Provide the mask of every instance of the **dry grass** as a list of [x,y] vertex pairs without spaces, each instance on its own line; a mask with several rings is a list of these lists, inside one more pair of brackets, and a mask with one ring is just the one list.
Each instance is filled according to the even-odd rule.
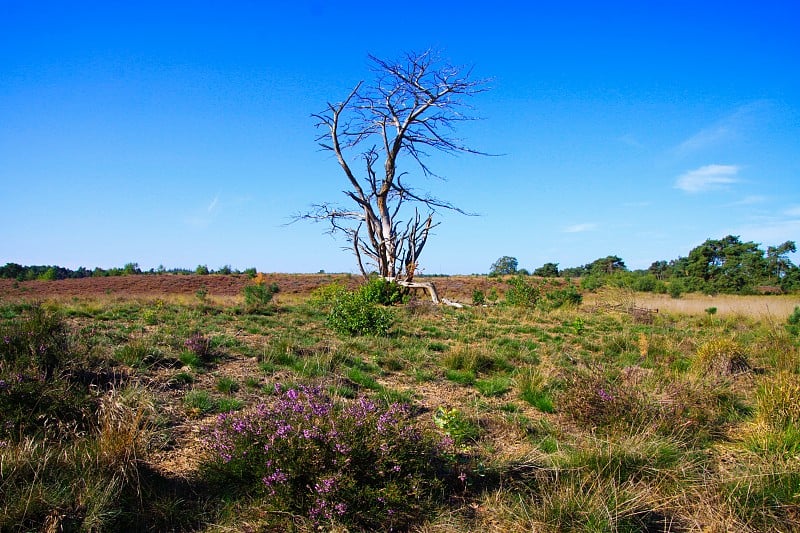
[[[706,315],[706,309],[713,307],[717,308],[717,315],[730,316],[738,315],[751,318],[766,319],[772,318],[783,322],[792,312],[795,307],[800,305],[800,298],[796,295],[766,296],[751,296],[721,295],[711,296],[696,294],[688,294],[676,299],[669,296],[649,293],[635,293],[635,304],[640,307],[656,309],[660,312],[687,315]],[[585,300],[589,305],[597,296],[587,295]]]

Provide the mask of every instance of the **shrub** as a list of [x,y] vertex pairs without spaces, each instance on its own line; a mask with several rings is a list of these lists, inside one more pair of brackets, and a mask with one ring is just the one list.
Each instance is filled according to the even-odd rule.
[[317,388],[282,389],[275,385],[280,396],[273,406],[259,405],[253,412],[221,414],[208,430],[204,441],[214,455],[209,467],[228,481],[235,481],[248,493],[254,488],[270,496],[270,501],[278,508],[308,517],[319,526],[338,522],[369,530],[387,530],[404,529],[425,517],[442,488],[442,476],[449,464],[441,443],[433,434],[415,428],[407,405],[394,404],[384,409],[363,397],[347,405],[336,404]]
[[0,334],[0,440],[33,435],[49,437],[55,437],[86,429],[95,403],[87,384],[70,382],[68,370],[74,366],[74,355],[70,352],[71,343],[66,326],[60,316],[37,305],[24,308],[20,316],[2,327]]
[[346,287],[339,283],[332,283],[317,288],[312,291],[308,303],[312,307],[324,311],[329,312],[333,307],[338,298],[348,291]]
[[581,304],[582,300],[582,296],[575,286],[569,283],[565,288],[548,292],[545,294],[549,308],[559,308],[565,306],[577,306]]
[[347,291],[339,294],[333,304],[327,320],[328,326],[339,334],[352,336],[363,335],[386,335],[392,325],[394,317],[391,311],[369,300],[363,292],[351,292]]
[[800,336],[800,307],[795,307],[793,313],[787,318],[787,322],[786,327],[790,334],[797,336]]
[[486,300],[485,293],[481,290],[475,289],[472,294],[472,304],[477,306],[484,305]]
[[387,306],[396,304],[402,302],[404,294],[401,286],[394,282],[380,277],[373,277],[357,291],[363,297],[364,301]]
[[245,304],[246,312],[251,313],[256,313],[268,311],[270,307],[270,304],[274,295],[279,292],[279,286],[275,283],[268,284],[261,274],[254,277],[254,282],[245,286],[242,290]]
[[539,289],[522,276],[518,276],[509,280],[509,287],[506,292],[505,299],[507,304],[516,307],[534,307],[537,303],[540,297]]

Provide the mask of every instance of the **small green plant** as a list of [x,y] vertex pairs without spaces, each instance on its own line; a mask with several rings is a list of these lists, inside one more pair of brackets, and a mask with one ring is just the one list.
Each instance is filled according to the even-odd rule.
[[227,394],[232,394],[239,390],[239,384],[233,379],[227,376],[222,376],[217,379],[216,385],[216,389],[220,392]]
[[709,307],[705,309],[706,314],[710,316],[712,316],[716,314],[717,312],[717,308],[715,307]]
[[253,279],[253,283],[246,285],[242,290],[246,312],[254,314],[267,312],[271,310],[270,304],[275,294],[279,292],[279,286],[275,283],[267,283],[265,277],[260,274]]
[[193,390],[186,393],[183,400],[184,405],[190,410],[195,412],[198,414],[204,414],[216,411],[218,407],[218,403],[206,390]]
[[469,442],[476,441],[480,434],[479,426],[470,420],[459,410],[455,408],[449,409],[440,406],[434,413],[433,418],[435,425],[444,431],[447,435],[453,439],[455,445],[460,447]]
[[195,291],[195,296],[198,301],[202,304],[206,304],[208,300],[208,291],[205,287],[201,287]]
[[478,289],[475,289],[472,294],[472,304],[478,306],[484,305],[486,301],[486,297],[483,291]]
[[795,336],[800,336],[800,307],[796,306],[793,312],[787,319],[786,328],[789,333]]

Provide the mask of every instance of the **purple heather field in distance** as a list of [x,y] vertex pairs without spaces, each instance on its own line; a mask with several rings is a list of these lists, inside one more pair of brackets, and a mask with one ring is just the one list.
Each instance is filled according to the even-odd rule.
[[800,238],[800,3],[795,1],[691,2],[440,2],[428,5],[378,2],[39,2],[0,0],[0,264],[118,267],[134,261],[142,268],[253,267],[269,272],[356,272],[356,263],[345,242],[328,236],[325,224],[286,223],[315,202],[344,200],[345,178],[330,153],[319,149],[312,114],[343,98],[362,79],[370,80],[368,54],[388,59],[432,47],[453,64],[468,66],[476,78],[490,78],[490,89],[470,100],[480,120],[461,124],[456,134],[475,148],[498,157],[433,154],[428,164],[447,181],[425,179],[412,173],[405,180],[480,217],[445,212],[420,261],[424,274],[483,273],[501,255],[513,256],[529,271],[549,261],[566,268],[616,254],[632,269],[683,256],[707,239],[732,234],[765,247]]

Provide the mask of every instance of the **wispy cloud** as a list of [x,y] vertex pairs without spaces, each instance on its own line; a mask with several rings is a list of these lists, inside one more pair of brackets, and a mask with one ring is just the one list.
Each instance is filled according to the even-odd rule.
[[219,214],[221,208],[220,204],[219,195],[217,193],[204,210],[198,206],[193,213],[183,219],[187,225],[194,228],[203,229],[209,227],[212,222]]
[[635,148],[644,148],[644,145],[637,138],[630,134],[626,134],[617,138],[618,141],[628,146]]
[[784,211],[784,214],[791,217],[800,217],[800,205],[796,206],[794,206]]
[[776,245],[789,240],[797,240],[797,235],[800,234],[800,219],[774,219],[744,226],[732,229],[728,234],[741,235],[743,240],[751,240],[763,244],[765,247],[769,245]]
[[676,179],[675,187],[689,193],[697,193],[721,188],[725,186],[739,181],[736,177],[740,167],[733,165],[719,165],[713,164],[700,167],[694,170],[687,172]]
[[563,233],[575,233],[591,231],[595,230],[597,227],[597,223],[580,223],[582,224],[577,224],[569,226],[563,229]]
[[726,205],[731,207],[738,206],[744,206],[761,204],[767,201],[767,197],[760,195],[751,195],[745,197],[740,200],[731,203]]
[[760,100],[742,106],[715,123],[698,131],[677,145],[675,152],[679,155],[686,155],[727,143],[745,136],[747,132],[763,115],[770,105],[768,101]]
[[210,213],[212,212],[217,208],[219,201],[219,194],[217,194],[213,199],[206,210]]

